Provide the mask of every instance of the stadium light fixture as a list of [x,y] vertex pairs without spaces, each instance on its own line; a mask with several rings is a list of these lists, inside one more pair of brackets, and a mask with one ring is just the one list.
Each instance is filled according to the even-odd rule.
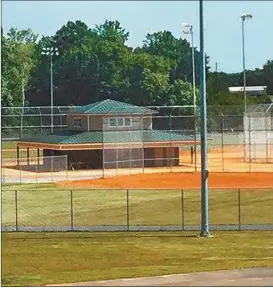
[[59,55],[58,48],[56,47],[43,47],[42,50],[41,54],[46,56],[50,56],[50,86],[51,94],[50,92],[51,98],[51,133],[53,133],[54,124],[53,117],[53,107],[54,103],[53,98],[54,97],[53,93],[53,56],[57,56]]
[[253,18],[253,15],[248,13],[246,13],[241,15],[242,23],[242,46],[243,68],[243,72],[244,84],[243,82],[244,90],[244,111],[246,115],[247,109],[247,105],[246,88],[246,80],[245,63],[245,52],[244,33],[245,35],[244,28],[244,24],[245,20]]
[[196,92],[195,75],[195,67],[194,44],[193,29],[193,25],[188,23],[183,23],[183,33],[186,34],[190,34],[191,36],[192,55],[192,64],[193,82],[193,93],[194,115],[196,115]]

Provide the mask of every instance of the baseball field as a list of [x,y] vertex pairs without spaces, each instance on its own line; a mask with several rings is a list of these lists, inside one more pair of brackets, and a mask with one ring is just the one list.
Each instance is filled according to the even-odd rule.
[[[137,277],[206,271],[237,269],[252,267],[271,267],[273,263],[272,245],[273,231],[212,231],[214,238],[206,239],[198,237],[199,231],[137,232],[74,232],[2,232],[2,286],[32,286]],[[130,193],[130,225],[181,225],[181,191],[184,191],[184,224],[200,224],[200,173],[149,173],[143,174],[113,177],[104,179],[65,181],[48,184],[5,184],[2,190],[2,225],[15,225],[14,192],[18,193],[18,227],[32,226],[67,225],[70,220],[70,196],[73,191],[74,225],[126,225],[126,190]],[[241,224],[273,224],[272,206],[273,202],[273,173],[266,172],[248,173],[209,173],[210,224],[228,223],[238,224],[238,191],[240,191]]]

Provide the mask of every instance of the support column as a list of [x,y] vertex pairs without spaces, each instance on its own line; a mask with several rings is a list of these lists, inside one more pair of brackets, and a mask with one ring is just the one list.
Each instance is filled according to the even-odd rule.
[[29,147],[27,147],[27,164],[29,167]]
[[41,149],[37,148],[37,156],[38,168],[40,165],[40,150]]
[[19,157],[20,159],[20,149],[18,145],[17,147],[17,164],[18,168],[20,164]]

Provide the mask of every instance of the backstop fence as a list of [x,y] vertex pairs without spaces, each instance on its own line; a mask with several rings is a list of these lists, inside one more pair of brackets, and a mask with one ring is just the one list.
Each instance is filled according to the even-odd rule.
[[[191,231],[200,230],[200,191],[191,189],[148,189],[144,190],[128,189],[101,189],[77,190],[43,189],[13,190],[7,186],[2,192],[2,231],[148,231],[167,231],[174,230],[181,231],[186,230]],[[273,189],[221,189],[210,189],[209,200],[209,221],[211,230],[273,230],[273,215],[272,211],[273,201]]]
[[66,154],[61,156],[47,156],[35,157],[31,156],[28,158],[2,158],[2,164],[1,179],[3,184],[8,183],[46,183],[53,182],[64,181],[68,179],[68,173],[67,158]]
[[273,118],[269,113],[257,112],[244,116],[244,126],[245,146],[245,150],[246,160],[255,162],[257,161],[264,162],[268,162],[272,161],[273,155],[273,151],[272,147],[273,141]]
[[125,174],[136,174],[143,173],[144,165],[144,142],[143,136],[144,132],[143,125],[145,121],[142,115],[134,116],[136,115],[128,115],[125,117],[114,117],[110,115],[103,117],[103,177]]

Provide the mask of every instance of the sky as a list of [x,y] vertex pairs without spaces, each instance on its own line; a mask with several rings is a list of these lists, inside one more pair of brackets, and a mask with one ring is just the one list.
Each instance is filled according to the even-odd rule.
[[[2,26],[5,32],[12,27],[23,29],[31,28],[36,33],[43,35],[54,35],[56,31],[69,21],[81,20],[91,28],[96,25],[103,24],[105,20],[118,20],[123,28],[130,33],[129,39],[127,44],[132,47],[141,46],[146,34],[164,30],[170,30],[176,38],[182,37],[190,40],[188,35],[183,34],[182,23],[192,23],[194,28],[194,46],[199,49],[199,1],[193,1],[21,1],[4,1],[2,3]],[[204,37],[205,52],[210,58],[210,69],[214,72],[217,61],[218,71],[233,73],[242,71],[242,42],[241,13],[251,13],[253,18],[245,22],[245,47],[246,69],[261,68],[266,61],[273,58],[273,39],[272,35],[273,25],[273,1],[204,1],[204,25],[205,33]]]

